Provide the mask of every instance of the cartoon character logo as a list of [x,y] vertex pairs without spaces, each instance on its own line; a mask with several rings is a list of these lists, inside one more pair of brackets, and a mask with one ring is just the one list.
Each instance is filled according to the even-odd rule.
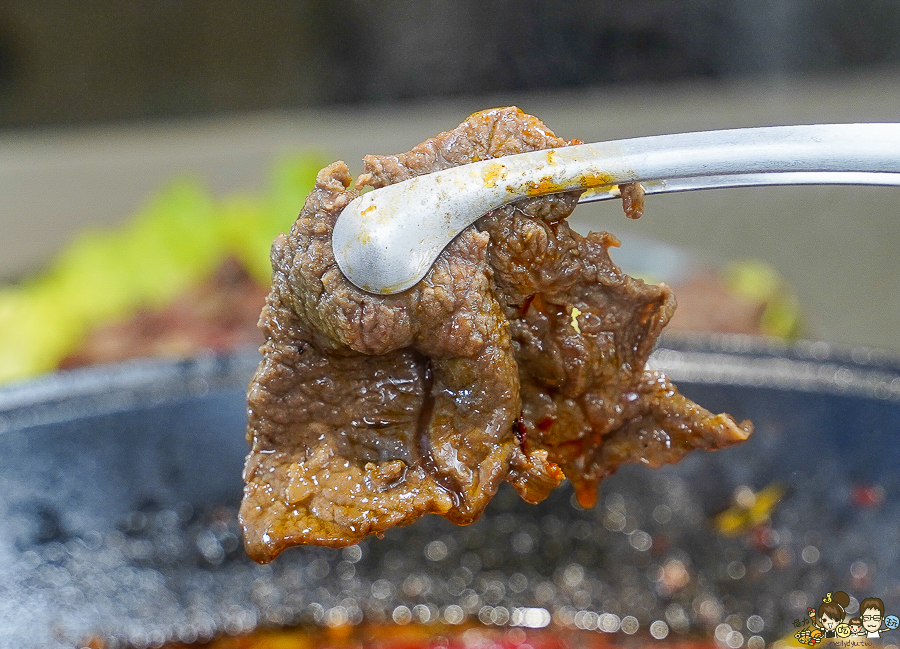
[[795,638],[802,644],[812,646],[821,642],[823,637],[822,631],[816,628],[811,629],[807,628],[795,633]]
[[884,602],[879,598],[875,597],[868,597],[860,602],[860,615],[862,627],[867,638],[880,638],[880,634],[885,631],[897,629],[900,624],[900,619],[894,615],[885,616]]
[[[842,590],[826,593],[818,610],[810,607],[807,611],[809,618],[803,626],[810,624],[809,628],[802,629],[793,636],[802,644],[812,646],[830,638],[880,638],[882,633],[897,629],[900,625],[900,618],[894,615],[886,615],[883,601],[876,597],[867,597],[860,602],[859,614],[847,620],[846,610],[850,602],[850,596]],[[794,626],[801,626],[800,621],[794,620]]]
[[[828,592],[817,612],[813,611],[809,613],[813,625],[819,629],[825,638],[848,637],[850,627],[844,628],[845,609],[850,604],[850,598],[848,594],[842,591]],[[841,626],[840,632],[848,635],[838,635],[838,626]]]
[[849,637],[858,637],[866,635],[863,631],[862,621],[860,617],[853,617],[849,622],[848,627],[849,633]]

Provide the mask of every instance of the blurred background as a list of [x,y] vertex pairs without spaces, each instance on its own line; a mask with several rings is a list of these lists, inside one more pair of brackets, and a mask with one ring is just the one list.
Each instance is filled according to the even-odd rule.
[[[230,220],[232,230],[254,210],[269,213],[265,234],[289,227],[301,199],[282,205],[313,177],[307,168],[343,158],[357,174],[363,154],[399,152],[485,108],[513,103],[543,119],[558,135],[589,141],[709,128],[819,122],[900,121],[900,4],[894,0],[636,0],[626,3],[603,0],[454,0],[290,0],[160,0],[152,2],[99,0],[0,0],[0,282],[0,322],[18,320],[24,305],[44,304],[39,321],[62,320],[58,293],[74,291],[60,276],[96,253],[70,253],[89,232],[127,232],[128,224],[166,193],[174,179],[192,178],[212,203],[234,215],[236,193],[245,196],[243,217]],[[618,205],[604,204],[579,208],[578,229],[609,229],[623,240],[620,261],[652,279],[678,284],[701,269],[726,269],[745,297],[776,303],[776,333],[900,350],[897,249],[900,239],[900,192],[891,189],[818,187],[720,191],[652,198],[641,221],[626,222]],[[66,339],[67,350],[102,318],[84,316]],[[125,268],[107,254],[103,274]],[[164,275],[150,259],[137,273]],[[110,319],[142,305],[107,308]],[[23,346],[12,334],[3,334],[8,349]],[[46,288],[48,273],[56,277],[55,293]],[[27,373],[50,367],[46,357]],[[188,285],[173,281],[172,295]]]
[[0,116],[4,127],[163,118],[342,104],[363,104],[527,91],[699,79],[714,80],[808,76],[814,74],[853,71],[900,64],[900,5],[891,0],[757,0],[635,0],[625,4],[608,0],[452,0],[346,0],[338,3],[327,0],[213,0],[141,2],[5,0],[0,7]]

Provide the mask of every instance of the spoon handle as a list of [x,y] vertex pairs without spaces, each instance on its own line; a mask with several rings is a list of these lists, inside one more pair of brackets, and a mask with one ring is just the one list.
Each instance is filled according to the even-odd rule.
[[[821,185],[900,186],[900,173],[878,172],[849,172],[826,171],[822,172],[795,172],[748,174],[718,175],[652,180],[641,183],[645,194],[660,194],[712,189],[761,186],[796,185]],[[590,188],[579,198],[579,203],[587,203],[622,198],[618,185],[612,187]]]
[[[639,182],[673,191],[695,190],[699,179],[709,179],[707,187],[727,186],[727,176],[739,176],[742,184],[783,184],[814,179],[842,182],[861,177],[845,173],[883,174],[867,178],[887,179],[884,174],[900,174],[900,123],[876,124],[840,124],[766,127],[661,135],[543,150],[480,161],[425,175],[369,192],[349,203],[336,222],[332,240],[336,261],[347,278],[361,289],[377,294],[392,294],[407,289],[422,279],[445,246],[460,232],[489,211],[514,200],[578,189],[590,189],[597,195],[617,190],[620,183]],[[785,183],[757,183],[773,174],[784,174]]]

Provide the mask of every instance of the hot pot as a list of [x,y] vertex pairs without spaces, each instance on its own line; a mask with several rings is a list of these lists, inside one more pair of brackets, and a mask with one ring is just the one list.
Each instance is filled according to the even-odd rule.
[[170,640],[193,641],[270,626],[429,623],[537,627],[553,624],[627,637],[677,638],[689,635],[715,636],[722,646],[758,648],[795,630],[826,593],[844,589],[855,598],[879,595],[890,613],[900,606],[900,358],[868,349],[836,349],[820,341],[786,345],[744,338],[668,338],[652,357],[652,365],[668,373],[686,395],[710,409],[753,420],[757,431],[746,444],[715,453],[694,453],[680,464],[656,470],[630,465],[604,483],[596,509],[580,510],[565,487],[536,507],[521,502],[511,490],[502,489],[480,521],[460,529],[435,516],[344,550],[314,547],[291,550],[269,565],[257,565],[244,557],[236,515],[245,453],[246,386],[259,358],[256,350],[177,361],[148,360],[60,373],[0,389],[0,632],[10,647],[78,646],[89,638],[103,638],[107,646],[159,646]]

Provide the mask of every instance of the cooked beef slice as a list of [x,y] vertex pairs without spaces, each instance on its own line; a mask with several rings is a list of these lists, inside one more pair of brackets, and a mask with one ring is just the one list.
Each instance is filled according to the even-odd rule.
[[[432,511],[462,525],[476,520],[504,479],[528,502],[540,502],[565,476],[575,485],[579,501],[587,507],[595,501],[598,482],[626,461],[656,465],[676,461],[693,448],[717,449],[747,439],[751,427],[709,412],[678,394],[667,378],[644,368],[655,341],[676,306],[665,285],[649,285],[625,275],[611,262],[607,249],[618,242],[607,233],[579,236],[565,222],[577,202],[578,192],[528,199],[495,210],[457,236],[418,285],[398,295],[376,296],[359,290],[342,275],[332,254],[331,233],[339,213],[358,194],[346,165],[340,161],[322,170],[290,234],[277,237],[272,248],[273,283],[259,322],[264,334],[263,359],[248,391],[250,452],[245,469],[246,488],[241,513],[247,551],[258,561],[268,561],[295,543],[345,546]],[[368,156],[357,186],[379,187],[472,161],[571,144],[553,135],[540,121],[512,107],[476,113],[458,127],[397,156]]]

